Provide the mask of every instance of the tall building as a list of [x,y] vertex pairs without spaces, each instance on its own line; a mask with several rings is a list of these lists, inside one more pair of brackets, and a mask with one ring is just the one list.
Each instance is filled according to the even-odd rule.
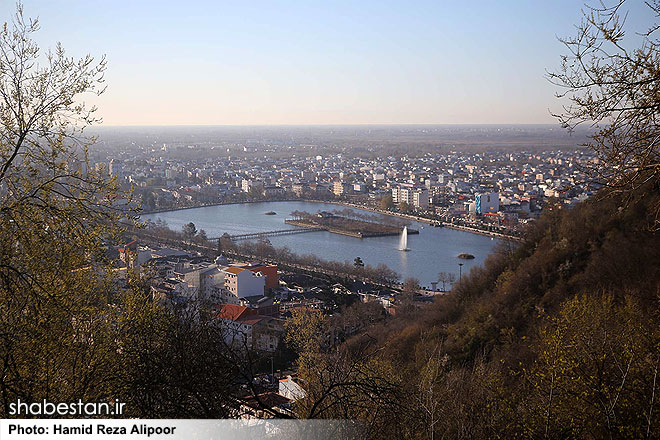
[[429,190],[425,189],[417,189],[413,192],[412,197],[412,204],[415,208],[426,209],[429,204]]
[[276,265],[264,264],[253,262],[245,264],[233,264],[232,267],[238,267],[236,268],[246,269],[255,273],[259,272],[263,274],[266,278],[265,283],[265,288],[270,289],[279,287],[279,281],[277,267]]
[[499,193],[495,192],[490,193],[477,194],[475,197],[475,213],[479,215],[487,213],[495,213],[499,211]]
[[263,191],[264,185],[262,181],[250,179],[243,179],[241,182],[241,188],[243,192],[249,192],[254,188],[255,188],[259,191]]
[[257,295],[263,295],[265,291],[266,277],[262,272],[252,272],[251,270],[243,268],[231,266],[222,270],[225,275],[224,279],[225,289],[232,293],[236,297],[240,298]]
[[401,184],[392,188],[392,197],[394,203],[400,203],[404,202],[413,207],[424,209],[428,207],[429,203],[429,193],[427,188],[423,187],[414,186],[410,184]]
[[345,191],[345,183],[341,181],[334,181],[333,184],[333,193],[338,196],[342,195]]

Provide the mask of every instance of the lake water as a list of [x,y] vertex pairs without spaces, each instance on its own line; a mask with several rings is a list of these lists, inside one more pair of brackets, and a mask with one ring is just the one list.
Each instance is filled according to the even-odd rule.
[[[330,233],[325,231],[268,237],[271,243],[277,247],[287,246],[296,254],[313,254],[325,260],[352,261],[359,256],[367,264],[374,266],[383,263],[400,274],[403,280],[408,277],[418,278],[423,287],[430,287],[431,282],[438,280],[438,272],[450,272],[459,275],[459,263],[463,263],[463,275],[472,267],[481,264],[499,240],[476,234],[445,228],[437,228],[414,221],[409,227],[419,230],[419,235],[408,235],[408,252],[398,251],[400,236],[366,238],[362,239]],[[159,218],[167,222],[171,229],[180,230],[185,223],[193,222],[198,229],[204,229],[209,237],[218,237],[226,232],[231,235],[262,232],[293,228],[283,222],[293,210],[311,212],[341,210],[346,207],[332,204],[296,201],[292,202],[268,202],[213,206],[142,215],[143,220]],[[463,260],[456,258],[459,253],[470,253],[476,257],[472,260]],[[277,215],[264,215],[273,210]]]

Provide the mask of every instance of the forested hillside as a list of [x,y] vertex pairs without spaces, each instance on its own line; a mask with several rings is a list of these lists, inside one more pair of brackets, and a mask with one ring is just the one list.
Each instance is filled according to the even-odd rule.
[[658,304],[660,289],[660,236],[649,229],[649,211],[660,198],[657,186],[622,210],[621,196],[589,201],[572,210],[556,209],[548,212],[529,233],[527,241],[517,249],[502,246],[482,268],[475,269],[450,293],[425,310],[411,308],[400,317],[375,325],[340,348],[326,351],[307,348],[300,363],[303,377],[311,383],[310,402],[324,401],[323,409],[302,407],[310,415],[324,417],[362,417],[374,428],[374,437],[430,437],[432,429],[439,438],[576,438],[652,438],[660,420],[655,394],[659,391],[655,380],[660,362],[660,320]]

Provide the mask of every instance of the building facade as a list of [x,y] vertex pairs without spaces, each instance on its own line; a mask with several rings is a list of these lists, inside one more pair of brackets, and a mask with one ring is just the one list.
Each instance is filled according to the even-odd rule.
[[252,272],[251,270],[244,268],[231,266],[221,270],[224,274],[224,288],[238,298],[257,295],[261,295],[265,294],[266,276],[261,272]]
[[475,213],[478,215],[482,215],[486,213],[495,213],[499,211],[499,193],[495,192],[490,193],[486,193],[478,194],[475,197]]

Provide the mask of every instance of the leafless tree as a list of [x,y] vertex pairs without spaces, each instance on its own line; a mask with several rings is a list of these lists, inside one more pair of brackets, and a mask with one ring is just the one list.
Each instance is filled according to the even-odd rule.
[[[660,2],[656,0],[645,1],[647,10],[654,22],[648,29],[640,29],[636,35],[641,41],[635,49],[630,49],[625,7],[631,0],[618,0],[613,3],[603,1],[594,6],[588,6],[575,36],[560,40],[568,50],[568,54],[563,56],[560,71],[547,74],[549,80],[563,89],[557,96],[568,101],[561,112],[555,115],[563,126],[571,130],[582,124],[590,124],[595,130],[588,145],[596,154],[596,161],[587,168],[595,180],[610,187],[612,193],[625,193],[629,204],[642,191],[657,191],[660,184],[660,44],[657,19],[660,15]],[[652,213],[654,217],[653,228],[660,227],[660,204],[656,204]]]
[[444,272],[440,272],[438,275],[438,281],[442,283],[443,289],[443,291],[446,291],[446,283],[448,283],[453,284],[456,280],[456,276],[454,273]]

